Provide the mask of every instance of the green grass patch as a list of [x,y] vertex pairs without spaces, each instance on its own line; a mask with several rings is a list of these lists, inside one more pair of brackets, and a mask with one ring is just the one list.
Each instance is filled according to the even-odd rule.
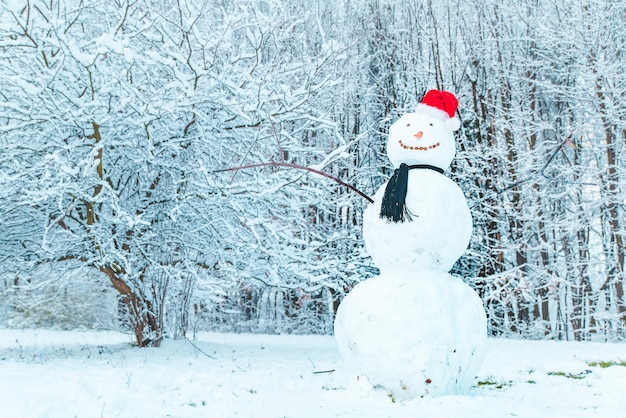
[[617,366],[626,367],[626,360],[621,360],[623,361],[596,361],[588,362],[587,364],[591,367],[595,367],[606,368],[614,366]]
[[505,382],[501,382],[494,380],[490,379],[488,380],[479,381],[475,384],[480,388],[481,387],[492,387],[496,389],[503,389],[512,386],[512,381]]
[[591,373],[591,371],[590,370],[586,370],[582,372],[577,374],[568,373],[560,371],[555,371],[546,373],[550,376],[558,376],[577,380],[584,379],[587,375]]

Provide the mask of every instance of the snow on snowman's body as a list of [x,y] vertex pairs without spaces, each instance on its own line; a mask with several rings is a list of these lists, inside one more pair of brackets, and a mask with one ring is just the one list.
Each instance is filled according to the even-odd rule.
[[468,246],[472,231],[472,218],[463,193],[455,183],[445,176],[429,169],[414,169],[409,171],[406,205],[412,215],[412,221],[394,223],[380,218],[381,202],[386,185],[382,186],[374,196],[374,203],[367,208],[363,216],[363,236],[367,250],[378,268],[382,271],[395,268],[400,265],[412,270],[431,269],[448,272]]
[[376,193],[373,204],[366,209],[363,219],[363,233],[366,247],[382,274],[358,284],[339,305],[335,322],[335,337],[343,358],[373,386],[383,386],[398,399],[410,399],[418,396],[462,393],[470,387],[484,357],[487,335],[486,318],[481,299],[470,287],[447,272],[466,249],[471,235],[472,220],[464,195],[455,183],[442,174],[449,166],[455,154],[454,132],[459,126],[459,120],[454,116],[458,102],[450,92],[429,91],[415,112],[404,115],[390,127],[387,153],[396,171],[390,180]]
[[383,272],[380,276],[359,283],[340,304],[335,323],[335,338],[343,358],[373,385],[382,386],[398,399],[411,399],[419,396],[455,394],[464,392],[471,386],[485,355],[487,335],[486,318],[481,300],[475,292],[461,280],[441,271],[427,270],[409,273],[396,270]]

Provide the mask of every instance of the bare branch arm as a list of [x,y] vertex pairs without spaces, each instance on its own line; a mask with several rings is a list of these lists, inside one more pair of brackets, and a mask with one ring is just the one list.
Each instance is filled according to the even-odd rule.
[[367,200],[368,202],[373,203],[373,199],[355,187],[345,182],[334,176],[313,168],[284,162],[268,162],[264,163],[260,163],[228,168],[211,171],[214,173],[236,171],[253,168],[272,166],[279,167],[293,168],[307,171],[326,177],[347,188],[355,192],[359,195]]

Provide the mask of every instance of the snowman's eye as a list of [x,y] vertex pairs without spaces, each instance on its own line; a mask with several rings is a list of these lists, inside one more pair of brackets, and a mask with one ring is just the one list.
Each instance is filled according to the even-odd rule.
[[430,126],[434,126],[433,125],[432,121],[431,123],[429,123]]
[[412,125],[409,123],[405,126],[409,127]]

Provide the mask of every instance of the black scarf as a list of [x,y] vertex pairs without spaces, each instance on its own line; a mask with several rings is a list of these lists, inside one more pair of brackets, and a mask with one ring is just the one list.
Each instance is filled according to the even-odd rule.
[[397,223],[412,220],[410,211],[406,207],[405,201],[407,192],[408,178],[408,170],[413,169],[430,169],[443,174],[444,170],[438,167],[426,164],[410,165],[402,163],[399,168],[395,170],[386,187],[384,195],[381,204],[380,218]]

